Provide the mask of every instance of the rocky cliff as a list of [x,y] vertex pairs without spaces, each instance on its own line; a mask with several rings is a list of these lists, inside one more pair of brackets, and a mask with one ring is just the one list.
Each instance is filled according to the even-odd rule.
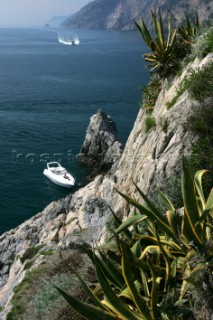
[[145,1],[137,0],[95,0],[84,6],[81,10],[64,21],[62,25],[70,28],[97,29],[107,29],[130,30],[135,29],[134,21],[142,18],[150,25],[151,21],[151,11],[153,11],[160,8],[164,17],[166,14],[169,8],[173,16],[174,23],[180,23],[184,18],[186,13],[193,15],[198,12],[201,21],[205,21],[212,17],[213,13],[213,0],[182,0],[178,1],[170,0],[167,1],[163,0],[143,0]]
[[[151,194],[153,190],[160,186],[172,176],[176,176],[180,170],[180,158],[191,153],[191,144],[196,139],[187,129],[189,116],[202,108],[202,104],[192,99],[186,90],[171,109],[166,109],[166,103],[174,97],[179,86],[185,75],[195,69],[202,67],[213,60],[213,55],[208,55],[204,60],[196,59],[180,76],[169,83],[165,81],[155,106],[153,115],[157,123],[146,133],[144,129],[145,110],[140,110],[133,129],[130,135],[120,160],[104,175],[100,174],[90,183],[83,188],[59,201],[52,203],[40,213],[15,229],[3,234],[0,238],[0,283],[1,287],[0,296],[0,319],[4,320],[12,306],[21,312],[17,315],[9,319],[41,319],[33,315],[33,307],[43,284],[36,282],[35,277],[42,279],[44,270],[50,269],[53,264],[49,262],[57,255],[59,250],[69,253],[75,251],[77,245],[83,241],[92,245],[104,243],[109,231],[112,220],[109,205],[124,218],[131,210],[115,191],[114,187],[138,199],[132,180],[147,194]],[[20,297],[26,294],[25,301],[25,309],[20,311],[18,303],[20,299],[15,297],[21,292]],[[162,123],[166,123],[166,130],[163,130]],[[56,268],[56,259],[54,263],[54,275]],[[27,282],[28,287],[23,289]],[[34,294],[29,294],[30,289]],[[55,319],[52,314],[50,319]]]

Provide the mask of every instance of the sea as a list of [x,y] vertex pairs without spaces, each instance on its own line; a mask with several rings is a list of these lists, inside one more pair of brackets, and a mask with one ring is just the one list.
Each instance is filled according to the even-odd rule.
[[[0,35],[0,234],[13,228],[44,209],[46,205],[65,196],[86,184],[87,169],[76,162],[75,157],[80,151],[91,116],[99,109],[111,115],[116,122],[120,139],[124,145],[132,128],[138,112],[141,99],[141,89],[148,81],[149,75],[142,57],[146,49],[138,32],[86,30],[70,30],[61,28],[41,27],[32,28],[0,28]],[[55,185],[43,175],[43,171],[48,161],[58,161],[76,176],[76,186],[71,190]]]

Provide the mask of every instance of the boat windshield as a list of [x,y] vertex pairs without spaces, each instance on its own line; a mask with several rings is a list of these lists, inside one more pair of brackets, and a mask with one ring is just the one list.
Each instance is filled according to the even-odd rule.
[[48,169],[52,169],[50,170],[55,169],[60,169],[61,167],[61,165],[57,162],[52,162],[47,164]]

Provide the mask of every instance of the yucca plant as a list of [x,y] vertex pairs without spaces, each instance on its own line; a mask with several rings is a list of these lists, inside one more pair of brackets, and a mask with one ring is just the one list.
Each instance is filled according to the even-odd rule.
[[89,300],[85,303],[57,288],[70,305],[85,319],[153,320],[160,319],[166,320],[173,319],[189,319],[190,313],[188,299],[186,294],[189,289],[196,285],[196,276],[213,263],[213,250],[209,244],[212,240],[213,194],[213,189],[206,200],[204,196],[202,186],[202,178],[207,172],[203,170],[197,172],[193,181],[187,162],[183,160],[182,192],[184,205],[183,210],[176,210],[168,197],[164,193],[160,193],[168,209],[166,214],[160,211],[150,199],[136,186],[137,190],[143,199],[143,204],[119,192],[122,197],[135,207],[135,211],[133,215],[123,222],[112,212],[117,227],[114,233],[117,245],[116,250],[100,251],[96,252],[86,246],[82,247],[92,261],[97,271],[98,284],[93,290],[76,274],[87,294]]
[[154,37],[152,37],[151,33],[148,29],[143,19],[139,22],[135,22],[137,28],[146,44],[151,51],[151,52],[144,55],[145,60],[148,62],[152,72],[156,73],[161,77],[166,77],[174,71],[178,64],[179,55],[181,51],[184,46],[184,43],[179,41],[176,34],[177,30],[175,27],[172,31],[171,22],[171,16],[169,10],[167,17],[167,30],[165,29],[162,18],[161,11],[160,10],[158,14],[152,11],[152,15],[154,30]]

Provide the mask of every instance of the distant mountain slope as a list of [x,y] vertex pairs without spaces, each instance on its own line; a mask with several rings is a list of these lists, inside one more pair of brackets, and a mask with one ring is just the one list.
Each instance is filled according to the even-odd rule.
[[177,23],[184,18],[186,12],[192,16],[196,11],[199,14],[201,21],[205,21],[212,17],[213,17],[213,0],[94,0],[85,6],[78,12],[67,19],[63,22],[63,26],[74,28],[99,29],[111,29],[130,30],[135,28],[134,21],[143,17],[147,23],[151,23],[150,11],[160,8],[165,15],[169,7]]
[[68,16],[54,16],[56,17],[52,17],[47,23],[47,25],[55,27],[60,26],[60,25],[64,20],[68,18]]

